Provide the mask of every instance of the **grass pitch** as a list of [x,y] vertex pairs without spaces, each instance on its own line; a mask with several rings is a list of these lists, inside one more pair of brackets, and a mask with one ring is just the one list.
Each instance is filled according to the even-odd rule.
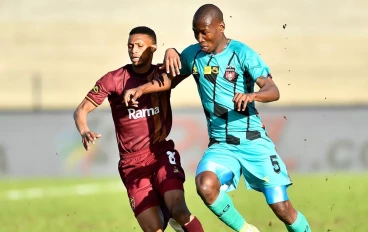
[[[22,180],[0,180],[0,232],[91,232],[115,232],[119,231],[128,232],[141,231],[130,208],[125,189],[118,178],[99,178],[97,179],[54,179]],[[294,184],[289,190],[289,195],[295,207],[305,215],[309,221],[314,232],[368,232],[367,216],[368,212],[368,173],[363,174],[337,174],[315,175],[292,175]],[[233,200],[235,205],[248,222],[257,226],[261,232],[279,232],[286,231],[285,227],[273,214],[265,202],[263,195],[254,191],[246,190],[242,182],[239,189],[229,193]],[[188,178],[186,185],[186,198],[191,211],[198,216],[207,232],[227,232],[231,231],[205,207],[196,193],[193,178]],[[172,232],[171,227],[166,230]]]

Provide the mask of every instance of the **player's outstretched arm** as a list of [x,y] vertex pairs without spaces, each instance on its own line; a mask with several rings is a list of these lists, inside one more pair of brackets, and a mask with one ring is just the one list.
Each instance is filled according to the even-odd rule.
[[89,101],[90,100],[84,99],[80,104],[75,111],[73,116],[75,121],[75,124],[82,138],[82,142],[85,149],[89,151],[89,143],[90,143],[94,144],[96,139],[101,137],[101,134],[98,134],[89,130],[87,123],[87,114],[92,111],[97,107]]
[[188,76],[184,76],[180,75],[175,77],[176,78],[170,77],[167,74],[163,73],[163,74],[149,82],[136,88],[129,89],[124,92],[124,102],[126,106],[130,105],[134,107],[138,107],[138,98],[145,94],[157,92],[166,91],[173,88],[184,79]]

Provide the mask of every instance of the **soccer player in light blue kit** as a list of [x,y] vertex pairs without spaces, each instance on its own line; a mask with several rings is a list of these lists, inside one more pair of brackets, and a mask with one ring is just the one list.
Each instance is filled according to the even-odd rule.
[[[197,168],[196,177],[196,184],[198,193],[208,208],[223,222],[236,231],[259,231],[252,225],[248,224],[235,208],[231,199],[226,192],[236,189],[241,175],[245,177],[246,187],[263,193],[268,204],[279,219],[284,222],[288,231],[293,232],[311,232],[310,226],[303,214],[293,208],[287,193],[287,188],[292,184],[285,165],[276,150],[274,144],[269,137],[258,113],[255,107],[254,101],[265,102],[275,101],[279,99],[279,91],[272,79],[269,68],[255,52],[246,45],[238,41],[229,39],[224,34],[225,26],[221,10],[217,6],[210,4],[206,4],[199,8],[193,18],[193,29],[195,37],[198,43],[188,47],[180,54],[174,49],[167,49],[164,61],[167,72],[171,74],[173,78],[162,78],[135,89],[129,90],[125,96],[125,102],[137,100],[142,94],[164,90],[175,87],[179,82],[190,75],[194,76],[207,120],[208,132],[210,143]],[[253,92],[255,83],[261,88],[258,92]]]

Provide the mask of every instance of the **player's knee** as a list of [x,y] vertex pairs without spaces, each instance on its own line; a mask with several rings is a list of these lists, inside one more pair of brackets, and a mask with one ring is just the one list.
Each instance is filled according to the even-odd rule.
[[174,207],[171,213],[173,218],[181,225],[184,225],[190,221],[190,215],[191,215],[187,207],[180,206],[178,207]]
[[201,173],[196,177],[196,184],[197,192],[202,199],[203,200],[204,200],[206,204],[211,204],[215,201],[219,191],[220,187],[220,183],[217,177],[213,172],[206,171]]
[[189,222],[190,220],[190,216],[191,214],[186,204],[184,199],[177,201],[173,204],[172,204],[168,207],[170,212],[172,216],[179,224],[183,225]]
[[173,218],[180,224],[183,225],[189,222],[190,218],[190,213],[185,201],[184,194],[185,193],[181,190],[171,190],[173,191],[166,192],[164,196],[166,205]]
[[297,213],[297,212],[293,207],[290,202],[291,201],[284,201],[282,202],[277,203],[270,205],[270,206],[274,212],[277,217],[283,222],[290,225],[291,224],[295,221]]

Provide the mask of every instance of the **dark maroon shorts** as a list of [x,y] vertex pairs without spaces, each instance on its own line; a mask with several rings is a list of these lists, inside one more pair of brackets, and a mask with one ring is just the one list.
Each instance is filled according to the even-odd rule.
[[159,206],[162,210],[166,220],[167,212],[163,198],[165,192],[172,190],[184,190],[183,185],[185,178],[185,173],[181,166],[179,151],[175,150],[173,141],[169,140],[155,144],[150,147],[137,152],[121,155],[118,168],[122,180],[127,190],[129,201],[136,217],[142,212],[150,207]]

